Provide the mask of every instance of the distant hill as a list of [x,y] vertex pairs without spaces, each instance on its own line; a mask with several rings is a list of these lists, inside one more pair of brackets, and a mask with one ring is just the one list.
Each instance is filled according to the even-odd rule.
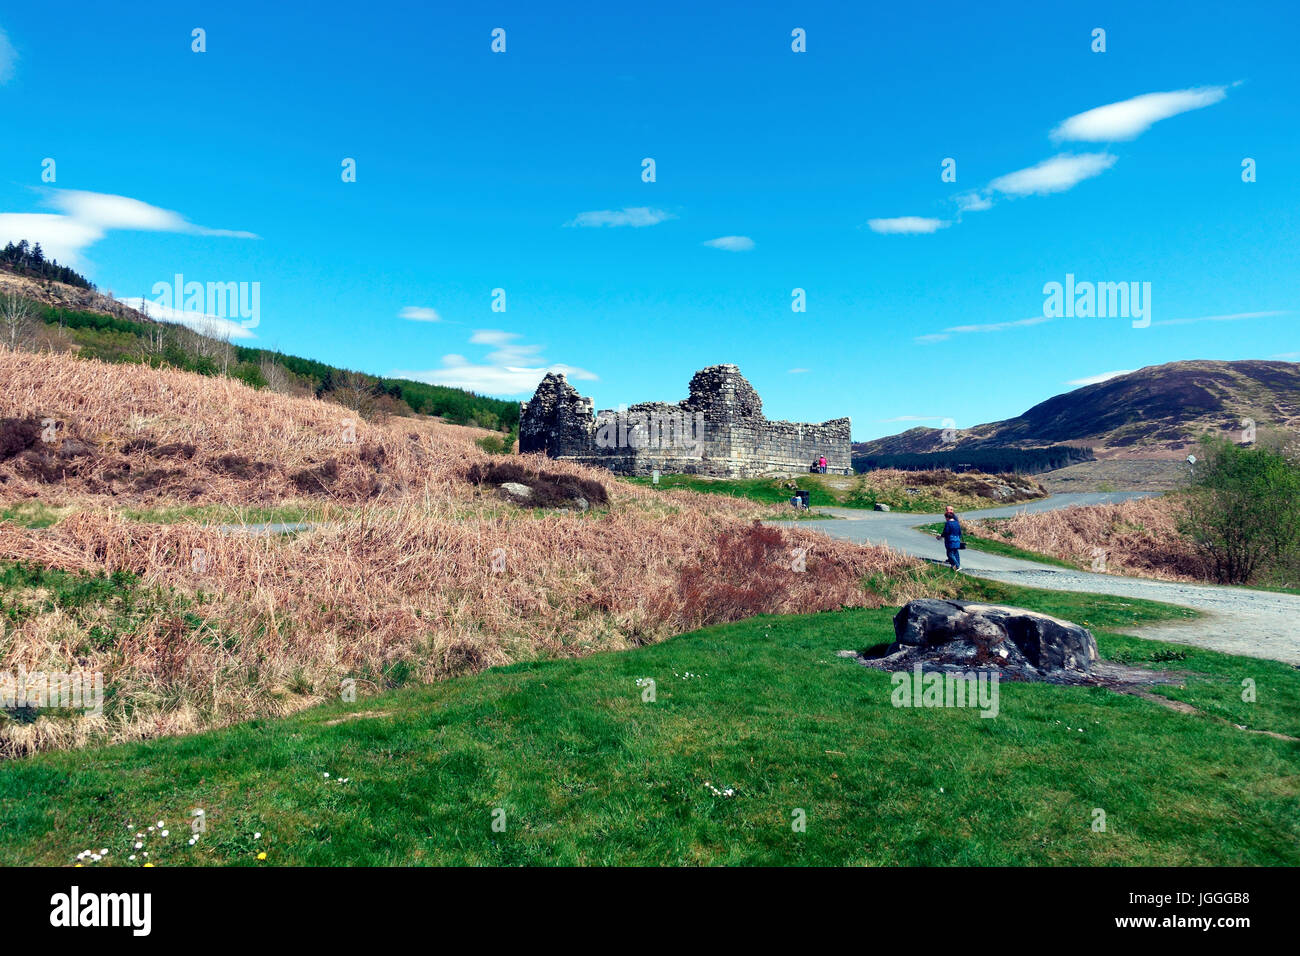
[[137,363],[236,378],[258,388],[270,387],[289,394],[310,394],[326,397],[362,412],[416,413],[436,416],[452,423],[510,432],[517,427],[520,403],[483,396],[465,390],[403,379],[374,376],[267,349],[251,348],[206,336],[180,325],[157,321],[86,284],[68,284],[0,259],[0,295],[14,294],[34,305],[34,315],[21,346],[33,350],[66,351],[103,361]]
[[986,458],[1065,446],[1090,449],[1097,459],[1179,459],[1205,432],[1242,432],[1244,420],[1253,421],[1259,431],[1278,429],[1300,432],[1300,364],[1276,361],[1226,361],[1194,360],[1151,366],[1050,398],[1014,418],[945,433],[945,429],[913,428],[900,434],[853,445],[855,466],[862,462],[897,465],[896,456],[925,455],[933,468],[939,460],[927,456]]

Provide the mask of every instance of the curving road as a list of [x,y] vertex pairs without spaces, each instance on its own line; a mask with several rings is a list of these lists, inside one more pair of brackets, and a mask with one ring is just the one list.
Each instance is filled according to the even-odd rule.
[[[1138,636],[1167,642],[1188,644],[1228,653],[1277,660],[1300,667],[1300,596],[1233,587],[1176,583],[1073,570],[968,549],[962,553],[962,571],[977,576],[1039,588],[1089,592],[1162,601],[1197,609],[1205,616],[1195,621],[1162,624],[1133,629]],[[770,524],[814,528],[836,538],[885,546],[924,559],[943,562],[946,557],[943,547],[932,535],[915,530],[916,526],[940,521],[943,515],[868,511],[860,509],[818,508],[822,512],[843,520],[816,522],[775,521]],[[1149,492],[1121,492],[1113,493],[1067,493],[1015,505],[962,513],[961,519],[1008,516],[1023,512],[1037,512],[1077,505],[1110,503],[1153,494]]]

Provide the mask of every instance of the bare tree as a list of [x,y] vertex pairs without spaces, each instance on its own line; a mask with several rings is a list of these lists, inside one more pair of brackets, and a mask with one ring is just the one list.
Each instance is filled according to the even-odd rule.
[[35,312],[30,302],[11,292],[0,299],[0,332],[4,337],[4,343],[11,350],[16,350],[20,343],[25,344],[30,333]]
[[375,408],[379,390],[377,383],[358,373],[347,371],[343,371],[333,377],[332,386],[327,394],[328,398],[367,417]]
[[280,393],[288,393],[292,390],[288,373],[284,366],[268,357],[263,357],[260,363],[260,368],[263,378],[271,390]]
[[192,348],[197,354],[210,360],[221,369],[222,374],[228,374],[229,367],[233,352],[230,342],[231,334],[229,327],[216,321],[205,321],[187,337]]

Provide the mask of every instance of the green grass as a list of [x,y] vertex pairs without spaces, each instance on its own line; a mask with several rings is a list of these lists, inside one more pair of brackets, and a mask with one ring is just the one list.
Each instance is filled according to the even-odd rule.
[[662,474],[657,485],[648,477],[628,477],[621,479],[631,483],[663,490],[682,488],[704,493],[745,499],[767,504],[781,505],[790,511],[789,501],[794,491],[784,486],[793,481],[801,488],[810,491],[810,506],[849,506],[818,480],[821,476],[806,475],[795,478],[709,479],[691,475]]
[[[194,628],[203,622],[191,610],[206,599],[202,593],[193,597],[180,594],[171,589],[144,585],[137,575],[122,569],[111,574],[61,571],[26,562],[0,562],[0,623],[16,626],[35,616],[58,612],[64,625],[82,625],[82,639],[71,647],[78,659],[129,641],[141,623],[164,607]],[[106,694],[113,695],[112,673],[106,675]],[[0,724],[9,717],[0,709]]]
[[684,488],[702,493],[720,495],[776,505],[788,512],[795,487],[809,491],[809,507],[840,507],[873,510],[877,503],[888,505],[892,511],[923,513],[941,512],[946,504],[956,503],[964,509],[1000,504],[992,499],[978,498],[941,487],[918,486],[916,494],[908,494],[902,486],[882,485],[874,482],[871,473],[849,476],[802,474],[793,477],[733,479],[717,479],[681,474],[662,474],[657,485],[649,477],[635,476],[621,479],[639,485],[665,490]]
[[[1003,683],[998,718],[984,719],[973,709],[894,709],[889,676],[835,655],[889,640],[891,609],[753,619],[697,632],[639,650],[499,668],[474,676],[184,738],[41,756],[0,766],[0,864],[70,864],[79,850],[108,846],[112,863],[125,864],[134,832],[163,819],[172,836],[146,840],[155,865],[206,864],[262,865],[421,864],[1300,864],[1300,752],[1296,744],[1243,732],[1215,718],[1175,713],[1149,701],[1098,689]],[[1189,650],[1187,658],[1150,665],[1197,672],[1185,690],[1162,691],[1253,727],[1295,732],[1300,675],[1285,665]],[[1148,602],[1020,589],[956,578],[968,598],[1010,601],[1111,629],[1192,613]],[[1105,632],[1099,634],[1103,655],[1146,661],[1173,647]],[[201,806],[208,828],[195,847],[186,846],[188,814]],[[1259,704],[1237,706],[1231,699],[1245,676],[1258,681]],[[643,702],[639,678],[656,680],[657,701]],[[1094,807],[1107,811],[1107,832],[1091,831]],[[791,830],[796,809],[807,812],[806,833]],[[491,829],[496,809],[504,811],[504,832]]]
[[[158,507],[122,507],[118,513],[128,520],[144,523],[169,524],[192,522],[207,525],[225,525],[315,522],[325,521],[346,513],[346,509],[324,504],[306,502],[266,506],[237,506],[220,504]],[[36,529],[52,526],[73,510],[73,506],[51,506],[33,500],[16,502],[0,508],[0,521],[12,523],[21,527]]]
[[[0,610],[11,620],[16,622],[34,611],[59,609],[70,611],[88,607],[120,606],[129,609],[136,602],[138,577],[126,571],[95,575],[47,568],[24,562],[0,564]],[[15,595],[23,595],[33,600],[18,602],[12,600]]]
[[35,500],[25,500],[11,503],[0,508],[0,521],[11,523],[24,528],[37,529],[49,527],[58,522],[69,509],[50,506]]
[[147,508],[123,508],[120,513],[127,519],[144,523],[169,524],[192,522],[207,525],[225,525],[318,522],[328,520],[335,512],[343,513],[344,509],[332,509],[327,505],[310,503],[267,506],[236,506],[220,504]]
[[656,486],[649,477],[635,476],[621,479],[639,485],[665,490],[679,488],[776,505],[787,512],[793,511],[788,504],[795,487],[809,491],[810,507],[838,507],[871,510],[878,504],[888,505],[892,511],[918,513],[939,513],[949,504],[964,510],[1002,505],[1007,502],[979,496],[966,487],[971,481],[970,475],[955,475],[951,480],[954,486],[917,484],[914,493],[909,493],[904,485],[880,480],[869,472],[850,476],[805,474],[789,477],[774,477],[739,479],[715,479],[683,474],[662,474]]
[[[1076,570],[1082,569],[1081,565],[1049,555],[1042,554],[1017,547],[999,539],[993,539],[972,534],[963,530],[963,540],[969,549]],[[940,533],[944,526],[942,522],[917,526],[917,530],[932,534]]]

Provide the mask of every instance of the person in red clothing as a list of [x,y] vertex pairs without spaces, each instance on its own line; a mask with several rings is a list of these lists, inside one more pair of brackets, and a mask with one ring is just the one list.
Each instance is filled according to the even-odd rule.
[[819,458],[818,465],[819,469],[819,473],[825,474],[827,469],[827,460],[824,455]]

